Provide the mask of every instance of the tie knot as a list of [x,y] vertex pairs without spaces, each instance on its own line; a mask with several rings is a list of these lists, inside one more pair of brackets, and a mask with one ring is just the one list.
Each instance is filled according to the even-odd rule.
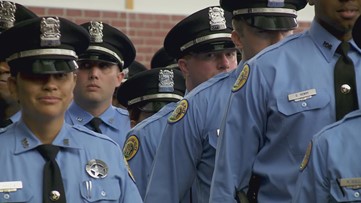
[[343,41],[338,47],[336,51],[336,53],[338,53],[342,55],[343,56],[347,56],[347,52],[348,52],[350,48],[350,44],[347,42]]
[[91,127],[92,127],[95,132],[101,133],[101,131],[99,127],[102,122],[102,120],[98,117],[93,117],[91,121],[89,123]]
[[55,160],[55,158],[60,149],[60,147],[54,145],[48,144],[43,144],[45,145],[41,145],[37,147],[37,149],[40,153],[47,161],[51,160]]

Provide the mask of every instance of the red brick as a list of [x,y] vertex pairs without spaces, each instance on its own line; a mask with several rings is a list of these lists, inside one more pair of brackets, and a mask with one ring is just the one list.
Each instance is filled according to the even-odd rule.
[[154,15],[148,14],[138,14],[137,17],[138,20],[144,20],[142,21],[146,20],[144,21],[150,21],[154,19]]
[[66,15],[69,17],[81,17],[83,16],[83,12],[80,10],[67,9],[66,11]]
[[89,18],[100,17],[100,11],[95,11],[87,10],[85,11],[84,12],[84,16]]
[[60,8],[48,8],[46,14],[47,12],[47,16],[48,15],[63,16],[65,14],[65,10]]
[[45,8],[31,7],[27,7],[36,14],[40,16],[46,15],[46,9]]
[[114,19],[118,18],[119,13],[117,12],[108,12],[104,11],[100,14],[102,14],[102,17],[107,18],[116,18]]

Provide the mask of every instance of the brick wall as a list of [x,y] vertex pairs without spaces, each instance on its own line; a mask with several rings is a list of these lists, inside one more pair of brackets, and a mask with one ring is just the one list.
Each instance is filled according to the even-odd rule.
[[[51,8],[30,7],[30,9],[38,15],[41,16],[53,15],[66,18],[78,24],[84,23],[92,20],[104,22],[116,27],[128,36],[135,45],[137,53],[136,60],[142,63],[147,67],[150,67],[150,61],[154,53],[163,46],[163,42],[164,38],[168,32],[174,25],[185,17],[180,15],[169,15],[147,14],[139,13],[119,12],[84,10],[73,9]],[[299,29],[295,30],[297,32],[301,31],[309,26],[309,22],[301,22]]]

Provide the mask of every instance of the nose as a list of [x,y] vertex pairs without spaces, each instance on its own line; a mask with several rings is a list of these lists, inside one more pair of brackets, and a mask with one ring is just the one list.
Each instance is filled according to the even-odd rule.
[[229,59],[225,53],[219,53],[218,58],[217,56],[218,60],[218,69],[222,70],[226,70],[229,69],[229,63],[230,65]]
[[54,75],[48,75],[43,78],[44,84],[44,90],[51,91],[53,91],[57,89],[58,88],[55,77]]
[[98,67],[94,66],[92,66],[89,70],[88,75],[89,79],[98,79],[99,75],[99,71],[100,71]]

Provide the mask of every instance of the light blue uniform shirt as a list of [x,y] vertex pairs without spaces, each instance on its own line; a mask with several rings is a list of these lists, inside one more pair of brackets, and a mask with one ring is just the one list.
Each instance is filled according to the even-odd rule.
[[345,116],[346,119],[336,123],[327,127],[314,137],[312,142],[308,164],[304,163],[306,167],[300,175],[297,185],[297,191],[293,203],[310,202],[320,203],[347,202],[361,202],[361,163],[360,159],[361,149],[361,139],[360,135],[361,127],[361,111],[355,111]]
[[16,112],[14,115],[13,114],[10,118],[10,120],[14,123],[20,120],[21,118],[21,111]]
[[[124,144],[127,132],[131,129],[130,125],[130,121],[128,111],[123,109],[112,106],[109,107],[104,113],[99,116],[103,121],[100,127],[102,133],[108,136],[116,142],[121,146]],[[84,110],[80,107],[74,102],[72,102],[69,108],[66,113],[65,118],[66,122],[73,125],[83,125],[92,130],[88,123],[93,117],[92,115]]]
[[141,195],[143,199],[144,198],[148,181],[149,175],[156,152],[158,146],[168,118],[169,114],[173,111],[176,106],[176,102],[172,102],[163,107],[162,109],[150,117],[142,121],[133,128],[128,132],[127,139],[132,136],[136,136],[138,140],[138,149],[133,157],[128,160],[128,163],[136,180],[136,184]]
[[[61,171],[67,202],[77,203],[84,202],[98,202],[141,203],[142,201],[135,185],[129,175],[119,146],[109,138],[103,135],[93,132],[88,129],[81,126],[71,126],[65,123],[52,144],[62,147],[57,155],[56,160]],[[19,121],[2,130],[0,134],[0,160],[2,164],[0,179],[0,183],[15,181],[21,181],[23,187],[12,192],[0,191],[0,202],[15,202],[38,203],[42,202],[43,169],[45,161],[41,154],[35,148],[43,143],[32,133],[22,121]],[[109,169],[106,177],[97,179],[92,177],[87,173],[86,168],[87,163],[92,159],[101,160],[107,165]],[[86,185],[87,180],[93,186],[87,190]]]
[[[313,21],[309,31],[291,36],[276,44],[265,49],[247,63],[250,70],[249,77],[244,86],[232,94],[225,120],[222,124],[221,135],[217,148],[217,155],[212,185],[211,202],[235,202],[234,197],[237,190],[245,190],[248,186],[252,171],[261,177],[261,183],[258,195],[258,203],[290,202],[295,190],[296,181],[299,167],[309,142],[314,134],[327,125],[335,122],[335,107],[333,75],[334,67],[339,55],[334,52],[341,42],[320,26],[317,22]],[[352,48],[348,54],[355,64],[356,80],[361,81],[361,51],[352,40]],[[304,99],[288,99],[288,97],[305,91],[311,94],[314,90],[316,94]],[[361,83],[359,82],[357,87],[359,107],[361,99]]]
[[194,89],[184,98],[188,103],[188,108],[183,118],[174,123],[168,123],[162,137],[154,162],[154,164],[148,185],[145,200],[146,203],[167,202],[179,202],[180,200],[190,188],[195,186],[197,203],[208,203],[211,180],[213,172],[215,155],[215,151],[220,124],[225,104],[230,94],[230,90],[238,75],[233,72],[219,74],[201,84]]

